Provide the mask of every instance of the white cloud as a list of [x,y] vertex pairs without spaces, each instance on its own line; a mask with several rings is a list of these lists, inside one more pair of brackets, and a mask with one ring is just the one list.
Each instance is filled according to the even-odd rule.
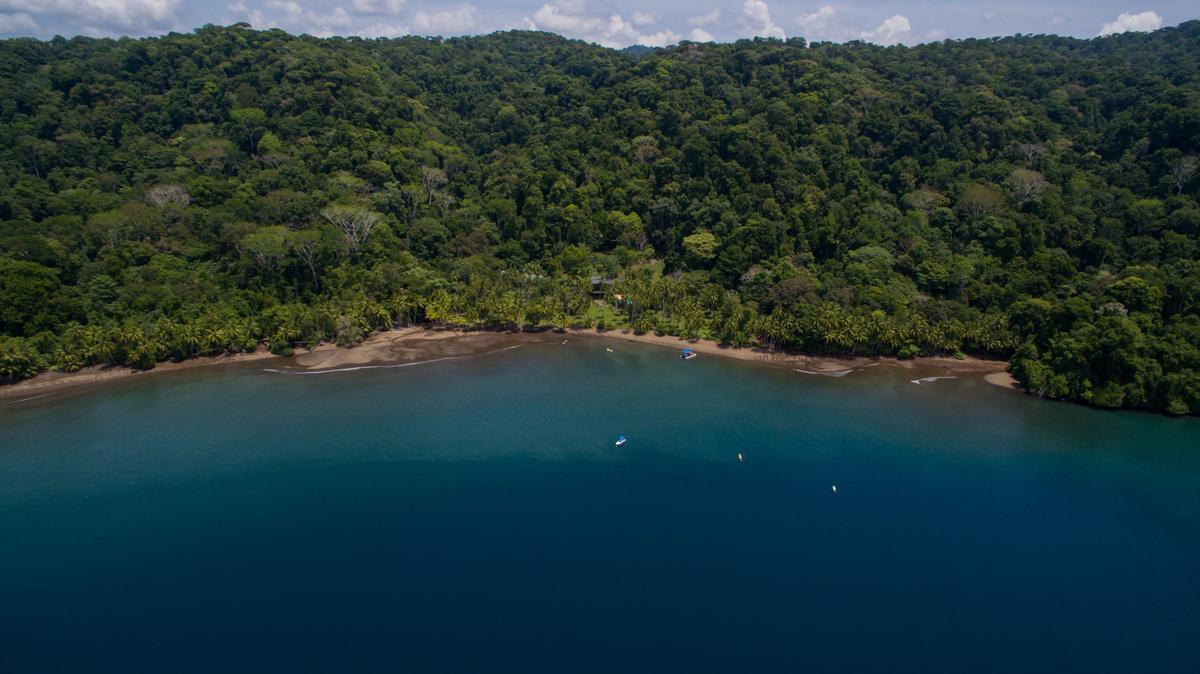
[[624,37],[628,39],[633,39],[637,36],[637,32],[633,24],[625,20],[618,14],[610,16],[609,21],[602,34],[605,39],[610,41]]
[[16,13],[12,14],[0,14],[0,35],[4,35],[36,32],[39,27],[35,20],[27,13]]
[[713,9],[713,10],[703,15],[690,17],[688,20],[688,24],[694,26],[705,26],[714,24],[720,19],[721,13],[719,9]]
[[142,32],[174,25],[182,0],[0,0],[0,10],[16,12],[8,16],[23,16],[33,22],[33,15],[60,17],[85,22],[100,32],[105,28],[116,28],[131,32]]
[[523,24],[529,30],[548,30],[611,47],[618,47],[633,44],[644,44],[650,46],[663,46],[680,41],[680,36],[669,30],[662,30],[652,34],[644,34],[638,30],[639,20],[643,26],[648,16],[636,11],[628,21],[619,14],[603,15],[588,12],[582,0],[555,0],[540,7],[531,18],[525,18]]
[[1162,18],[1153,11],[1144,11],[1136,14],[1122,13],[1114,21],[1105,23],[1098,33],[1098,37],[1127,32],[1143,32],[1155,30],[1161,27],[1163,22]]
[[600,29],[604,24],[604,19],[598,16],[584,14],[583,3],[579,0],[554,0],[556,2],[545,4],[535,12],[530,24],[535,27],[540,27],[554,31],[578,36],[592,33]]
[[630,17],[635,26],[644,26],[653,24],[659,21],[660,17],[652,13],[639,11],[634,11]]
[[480,26],[475,7],[471,5],[463,5],[455,9],[429,13],[420,11],[415,14],[412,21],[413,27],[418,33],[427,34],[450,35],[457,35],[472,32]]
[[647,35],[643,34],[638,36],[637,41],[638,44],[654,47],[663,47],[677,43],[681,40],[681,36],[668,29],[664,29],[653,34]]
[[831,32],[831,25],[836,16],[836,11],[831,5],[823,5],[813,13],[801,15],[796,22],[800,28],[801,34],[810,39],[830,39],[834,37]]
[[892,45],[898,43],[911,34],[911,26],[907,18],[902,15],[895,15],[887,19],[872,31],[862,31],[859,35],[861,39],[883,45]]
[[234,15],[238,20],[247,22],[253,27],[257,28],[265,26],[267,22],[263,13],[259,10],[248,6],[241,0],[227,5],[226,9]]
[[745,0],[742,11],[742,22],[743,28],[749,31],[753,36],[770,37],[784,39],[785,35],[783,29],[772,21],[769,11],[769,6],[762,0]]
[[827,24],[830,21],[836,16],[836,11],[831,5],[823,5],[816,11],[812,13],[800,16],[796,21],[800,26],[805,28]]
[[702,28],[696,27],[690,31],[689,37],[692,41],[699,42],[714,42],[714,36]]
[[400,14],[403,10],[407,0],[353,0],[351,7],[354,13],[368,15],[387,15],[394,16]]
[[394,37],[408,35],[412,33],[408,25],[401,24],[375,23],[354,29],[354,34],[363,37],[371,38],[386,37]]
[[335,7],[331,13],[326,14],[306,9],[293,0],[267,0],[265,4],[270,8],[278,10],[279,14],[267,20],[270,22],[294,30],[306,32],[318,37],[324,37],[354,33],[354,17],[342,7]]
[[947,35],[946,31],[939,29],[932,29],[926,33],[925,38],[928,41],[934,42],[946,39]]

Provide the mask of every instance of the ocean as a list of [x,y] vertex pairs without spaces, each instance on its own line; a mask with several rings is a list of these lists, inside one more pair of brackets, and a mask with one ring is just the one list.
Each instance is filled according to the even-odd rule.
[[881,365],[836,378],[705,355],[685,362],[670,348],[594,339],[575,339],[411,366],[304,375],[267,372],[262,365],[177,371],[22,402],[0,401],[0,672],[822,672],[1200,672],[1200,420],[1097,410],[1020,395],[971,376],[911,383],[923,373]]

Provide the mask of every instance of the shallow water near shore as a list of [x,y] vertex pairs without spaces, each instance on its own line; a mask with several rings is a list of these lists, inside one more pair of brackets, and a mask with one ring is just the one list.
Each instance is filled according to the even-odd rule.
[[294,376],[252,367],[181,372],[0,407],[0,671],[843,671],[1200,671],[1200,422],[1039,401],[967,376],[914,383],[930,373],[879,366],[834,378],[708,356],[682,362],[670,348],[576,339],[404,367]]

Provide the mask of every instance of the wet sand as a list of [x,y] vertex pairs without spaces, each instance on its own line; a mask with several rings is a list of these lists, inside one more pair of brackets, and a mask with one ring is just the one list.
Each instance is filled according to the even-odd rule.
[[[951,357],[927,357],[910,359],[853,357],[849,358],[822,357],[767,350],[759,348],[738,348],[723,346],[709,340],[686,340],[676,337],[650,334],[636,335],[631,332],[619,331],[571,330],[569,334],[590,337],[597,337],[658,345],[678,349],[689,348],[700,354],[714,355],[789,367],[796,371],[807,374],[831,376],[843,376],[852,372],[875,366],[887,366],[958,375],[992,374],[1010,376],[1005,370],[1008,362],[967,357],[961,360]],[[989,380],[993,383],[1005,384]]]
[[211,357],[199,357],[180,362],[159,363],[153,370],[141,371],[126,367],[90,367],[73,373],[47,372],[15,384],[0,387],[0,399],[29,399],[64,389],[187,369],[222,366],[257,361],[281,371],[316,372],[350,367],[395,364],[473,355],[531,343],[553,343],[572,338],[590,338],[643,343],[676,349],[689,348],[700,354],[734,358],[790,368],[801,374],[835,377],[845,376],[869,367],[884,366],[919,369],[921,374],[938,376],[981,375],[990,383],[1012,389],[1015,384],[1003,361],[967,358],[961,360],[947,357],[920,358],[904,360],[893,358],[842,358],[818,357],[752,348],[725,347],[709,340],[686,340],[676,337],[618,331],[575,330],[532,332],[503,332],[407,327],[370,335],[362,344],[348,348],[325,343],[311,350],[299,349],[293,357],[275,356],[262,347],[254,352]]
[[219,366],[279,358],[263,347],[253,352],[212,356],[201,356],[178,362],[164,362],[149,370],[139,370],[124,366],[92,366],[73,372],[50,371],[41,373],[31,378],[12,384],[0,386],[0,399],[23,399],[27,397],[39,397],[44,394],[63,389],[127,379],[153,376],[160,373]]
[[203,356],[180,362],[160,362],[154,369],[144,371],[122,366],[94,366],[71,373],[47,372],[17,383],[0,387],[0,398],[18,402],[62,390],[114,381],[153,376],[159,373],[234,365],[257,361],[268,367],[285,371],[319,371],[351,367],[412,362],[478,354],[527,343],[561,341],[562,337],[549,332],[537,333],[449,330],[434,330],[410,327],[372,334],[363,343],[346,349],[333,344],[323,344],[313,349],[298,349],[292,357],[278,356],[261,347],[254,352],[211,357]]
[[1006,371],[988,373],[984,378],[987,383],[1010,389],[1019,390],[1019,386],[1017,381],[1013,375]]
[[518,332],[438,330],[416,327],[373,334],[360,345],[350,348],[341,348],[329,343],[296,355],[273,366],[285,371],[323,371],[353,367],[404,363],[473,355],[530,343],[551,343],[562,339],[551,332]]

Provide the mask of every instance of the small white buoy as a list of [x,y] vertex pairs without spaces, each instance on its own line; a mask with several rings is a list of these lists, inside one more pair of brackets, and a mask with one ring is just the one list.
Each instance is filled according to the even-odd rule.
[[740,452],[738,452],[737,457],[740,463],[741,462],[743,461],[743,454]]
[[613,349],[611,348],[607,348],[606,346],[606,351],[609,352],[613,352]]
[[837,492],[837,488],[836,484],[834,485],[832,485],[832,492],[835,493]]

